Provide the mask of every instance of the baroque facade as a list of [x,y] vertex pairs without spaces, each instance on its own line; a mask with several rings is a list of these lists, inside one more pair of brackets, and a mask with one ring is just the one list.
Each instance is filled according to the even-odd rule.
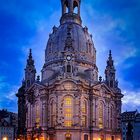
[[18,139],[36,140],[40,139],[45,140],[121,140],[121,122],[120,118],[121,112],[121,99],[123,96],[118,86],[118,82],[115,75],[116,72],[113,61],[111,51],[109,53],[109,57],[107,61],[107,65],[105,71],[105,80],[102,80],[102,76],[98,78],[98,68],[96,64],[96,50],[93,43],[92,36],[88,31],[88,27],[82,27],[82,21],[80,15],[80,8],[81,0],[61,0],[62,8],[62,16],[60,20],[60,27],[53,27],[53,31],[49,36],[49,38],[45,52],[45,62],[41,72],[42,72],[42,76],[36,78],[36,71],[33,58],[32,57],[32,51],[30,51],[25,70],[25,79],[22,84],[22,85],[17,94],[18,100]]

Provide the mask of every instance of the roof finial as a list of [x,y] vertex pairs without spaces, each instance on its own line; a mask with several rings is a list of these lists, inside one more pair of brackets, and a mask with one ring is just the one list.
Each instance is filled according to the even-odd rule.
[[112,59],[112,52],[113,51],[109,50],[109,59]]
[[109,52],[109,56],[107,62],[107,66],[113,66],[114,64],[112,57],[112,53],[110,49]]
[[27,61],[27,65],[34,65],[34,61],[32,55],[32,49],[29,49],[29,55]]
[[32,58],[32,49],[30,47],[29,52],[29,58]]

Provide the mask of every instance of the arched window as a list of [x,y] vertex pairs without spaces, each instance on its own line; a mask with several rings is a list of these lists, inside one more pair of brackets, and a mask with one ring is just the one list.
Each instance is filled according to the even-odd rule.
[[110,87],[114,88],[113,87],[113,81],[111,79],[110,83]]
[[78,7],[75,7],[74,9],[74,13],[77,14],[78,14]]
[[82,104],[82,113],[85,114],[87,113],[87,102],[84,100]]
[[66,7],[66,12],[64,13],[68,13],[69,9],[68,11],[68,7]]
[[51,111],[50,109],[51,113],[51,126],[54,127],[55,125],[55,111],[56,113],[55,103],[53,99],[51,102],[51,107],[50,105]]
[[71,65],[67,65],[67,72],[70,73],[71,71]]
[[89,53],[91,53],[92,49],[92,45],[93,44],[89,43]]
[[89,39],[88,42],[86,44],[86,52],[91,54],[92,48],[92,44]]
[[68,7],[68,1],[66,0],[64,4],[64,13],[68,13],[69,12]]
[[85,127],[87,126],[87,119],[86,115],[83,115],[81,121],[82,119],[82,126]]
[[66,133],[65,136],[66,140],[71,140],[71,134],[70,133]]
[[75,1],[74,0],[73,7],[74,8],[73,11],[76,15],[77,13],[78,15],[78,3]]
[[87,101],[85,99],[82,103],[82,120],[81,118],[82,122],[82,126],[85,127],[87,126]]
[[89,50],[89,43],[87,41],[86,46],[86,51],[88,54]]
[[48,48],[49,46],[48,50],[49,48],[49,53],[52,53],[53,51],[53,46],[52,42],[49,42]]
[[88,140],[88,135],[86,133],[84,136],[84,140]]
[[39,105],[37,103],[36,108],[36,123],[35,121],[36,124],[37,129],[40,125],[40,114]]
[[27,87],[31,86],[30,85],[30,80],[27,80]]
[[99,119],[98,120],[99,124],[99,128],[103,128],[103,103],[101,101],[99,104]]
[[64,121],[65,119],[64,124],[66,127],[71,127],[72,125],[73,112],[72,107],[73,105],[72,101],[72,97],[70,96],[66,96],[64,99]]

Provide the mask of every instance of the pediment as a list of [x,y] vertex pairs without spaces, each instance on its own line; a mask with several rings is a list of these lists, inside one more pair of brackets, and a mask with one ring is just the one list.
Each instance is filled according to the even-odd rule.
[[63,81],[58,84],[57,83],[56,90],[60,90],[71,91],[79,89],[77,87],[77,86],[75,82],[70,80],[65,80],[67,81]]
[[27,91],[27,92],[31,92],[42,89],[46,88],[46,86],[42,84],[38,83],[34,83]]
[[98,94],[96,95],[105,96],[109,97],[109,95],[112,96],[110,95],[114,96],[114,94],[112,90],[104,83],[100,83],[94,86],[93,87],[93,92],[96,93]]
[[32,105],[38,97],[43,93],[43,94],[46,93],[45,88],[47,87],[38,83],[34,83],[27,91],[27,97],[28,103],[29,101]]

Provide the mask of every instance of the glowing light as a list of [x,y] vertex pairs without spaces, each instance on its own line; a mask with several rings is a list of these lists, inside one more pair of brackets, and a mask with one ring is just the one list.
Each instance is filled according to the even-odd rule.
[[37,140],[38,140],[38,138],[34,139]]
[[101,140],[101,138],[98,138],[98,140]]
[[72,89],[72,84],[70,83],[65,83],[64,87],[65,85],[65,89],[70,90]]
[[3,139],[1,140],[8,140],[8,138],[7,137],[3,137]]

